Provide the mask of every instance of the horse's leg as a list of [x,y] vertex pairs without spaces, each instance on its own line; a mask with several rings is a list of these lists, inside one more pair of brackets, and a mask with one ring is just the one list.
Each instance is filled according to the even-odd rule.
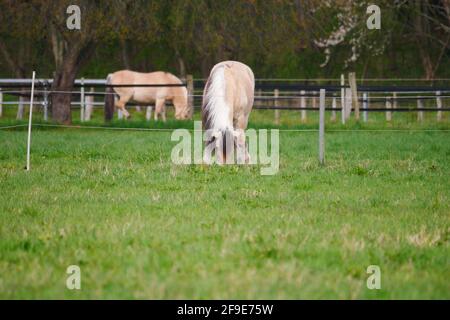
[[163,108],[162,115],[163,122],[166,122],[166,107],[164,104]]
[[234,137],[234,141],[236,148],[236,160],[237,164],[246,164],[250,162],[250,157],[247,149],[245,131],[241,129],[235,129],[233,133]]
[[214,153],[215,148],[215,144],[214,142],[206,145],[204,150],[203,157],[203,162],[208,165],[211,165],[212,163],[213,151]]
[[165,110],[165,99],[158,99],[156,100],[155,109],[155,120],[158,120],[158,114],[161,114],[162,118],[164,122],[166,121]]
[[236,145],[237,161],[238,164],[246,164],[250,163],[250,155],[247,148],[246,141],[245,128],[247,127],[248,121],[248,117],[242,116],[238,118],[238,120],[234,123],[235,129],[235,133],[234,131]]
[[129,112],[125,109],[125,106],[127,102],[131,99],[131,95],[121,95],[119,100],[117,101],[116,102],[116,107],[121,110],[126,119],[130,117],[130,116]]

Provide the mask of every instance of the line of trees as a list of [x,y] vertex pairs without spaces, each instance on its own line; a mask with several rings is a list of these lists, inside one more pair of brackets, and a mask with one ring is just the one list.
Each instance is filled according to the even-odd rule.
[[[306,77],[335,76],[344,71],[357,71],[362,77],[412,76],[430,79],[449,76],[450,48],[450,0],[380,0],[376,3],[381,9],[382,26],[380,30],[368,30],[366,26],[367,15],[366,8],[373,2],[365,0],[232,0],[110,0],[106,1],[72,0],[0,0],[0,76],[29,77],[31,70],[37,70],[40,77],[52,77],[54,91],[72,91],[75,78],[81,74],[87,77],[106,77],[107,73],[124,68],[142,71],[169,70],[183,77],[188,73],[204,78],[216,62],[227,59],[239,60],[251,65],[258,77]],[[52,117],[56,122],[71,123],[70,103],[71,94],[52,94]],[[68,30],[66,23],[68,17],[67,8],[75,3],[81,10],[81,30]]]

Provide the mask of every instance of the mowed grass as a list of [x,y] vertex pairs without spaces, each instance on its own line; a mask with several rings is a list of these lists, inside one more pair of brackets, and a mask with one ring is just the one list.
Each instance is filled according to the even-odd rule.
[[[450,226],[450,135],[448,131],[426,132],[330,132],[326,134],[326,166],[320,167],[317,162],[317,132],[280,132],[280,170],[275,176],[260,176],[259,166],[180,166],[170,163],[170,152],[175,143],[170,141],[170,132],[146,132],[69,129],[42,130],[36,128],[33,134],[32,172],[24,172],[26,131],[0,131],[0,298],[51,299],[111,298],[176,299],[274,299],[278,298],[295,299],[383,299],[450,298],[449,278],[450,274],[449,236]],[[81,269],[82,290],[66,289],[66,270],[69,265],[78,265]],[[378,265],[381,269],[381,290],[369,290],[366,286],[368,265]]]

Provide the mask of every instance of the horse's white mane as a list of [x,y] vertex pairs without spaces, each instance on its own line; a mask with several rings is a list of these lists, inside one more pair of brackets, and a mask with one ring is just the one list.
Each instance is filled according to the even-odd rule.
[[212,71],[205,88],[203,109],[204,115],[203,121],[204,121],[204,129],[216,129],[220,130],[231,129],[233,128],[232,122],[230,118],[230,106],[227,102],[226,95],[226,84],[225,71],[226,65],[222,64],[215,67]]

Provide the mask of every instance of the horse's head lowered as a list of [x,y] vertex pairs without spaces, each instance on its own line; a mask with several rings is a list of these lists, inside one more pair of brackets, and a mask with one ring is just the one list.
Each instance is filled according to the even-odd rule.
[[179,93],[175,96],[173,102],[175,109],[175,118],[178,120],[183,120],[192,119],[193,113],[193,106],[190,106],[188,102],[188,97],[186,88],[182,88]]

